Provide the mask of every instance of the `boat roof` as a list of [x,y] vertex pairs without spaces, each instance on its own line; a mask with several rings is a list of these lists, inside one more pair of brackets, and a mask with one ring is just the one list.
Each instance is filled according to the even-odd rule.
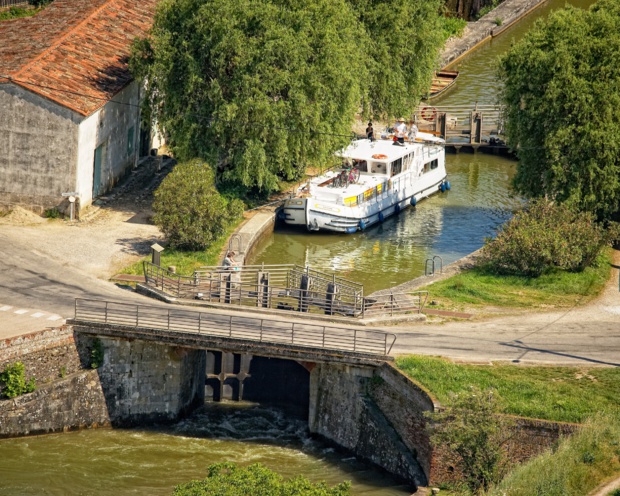
[[395,145],[391,139],[381,139],[372,141],[367,139],[363,139],[354,141],[347,147],[336,154],[343,158],[372,161],[377,162],[388,163],[428,146],[438,145],[443,146],[444,140],[431,134],[419,132],[416,137],[416,142],[405,142],[404,146]]

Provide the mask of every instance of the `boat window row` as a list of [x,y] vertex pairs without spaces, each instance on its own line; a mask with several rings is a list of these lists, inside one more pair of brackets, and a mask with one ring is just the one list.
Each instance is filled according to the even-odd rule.
[[433,160],[424,164],[424,168],[423,172],[425,173],[431,170],[433,170],[437,168],[439,163],[437,158]]
[[344,201],[345,206],[355,207],[364,203],[372,200],[376,198],[380,198],[385,197],[390,187],[390,185],[388,181],[376,185],[376,187],[370,188],[363,192],[362,194],[345,198]]

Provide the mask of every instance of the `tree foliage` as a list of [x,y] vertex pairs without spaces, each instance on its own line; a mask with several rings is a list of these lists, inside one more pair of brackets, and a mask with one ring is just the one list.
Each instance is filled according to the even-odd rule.
[[443,8],[443,2],[434,0],[349,0],[368,35],[369,43],[366,49],[366,58],[371,77],[369,81],[368,98],[370,113],[376,117],[401,115],[409,115],[429,89],[439,50],[444,40],[443,27],[444,23],[439,15]]
[[583,270],[595,261],[602,248],[618,238],[618,226],[612,222],[607,229],[596,223],[593,214],[585,212],[577,213],[564,204],[556,204],[543,199],[534,201],[501,227],[495,239],[488,239],[482,251],[481,261],[497,273],[531,276],[536,277],[553,268],[574,271]]
[[292,479],[285,480],[278,474],[258,464],[251,465],[247,467],[239,467],[232,463],[219,463],[208,466],[208,476],[203,481],[194,481],[175,487],[174,496],[235,496],[242,495],[265,496],[349,496],[349,483],[345,482],[330,488],[323,482],[315,484],[300,476]]
[[547,196],[606,218],[620,208],[620,120],[618,116],[620,101],[620,4],[615,0],[600,0],[588,11],[570,7],[552,13],[546,21],[538,21],[528,34],[500,60],[500,76],[504,81],[503,100],[506,105],[506,131],[509,143],[516,149],[520,161],[514,183],[519,192],[532,197]]
[[173,247],[192,250],[204,249],[219,237],[223,235],[230,223],[240,218],[243,211],[243,203],[238,200],[227,201],[218,192],[215,186],[213,169],[206,163],[197,158],[186,163],[178,163],[154,193],[153,209],[155,213],[153,221],[163,232]]
[[241,0],[237,2],[222,0],[164,0],[158,8],[150,38],[135,41],[131,63],[133,75],[146,78],[148,111],[167,135],[171,148],[180,160],[201,157],[217,167],[222,179],[266,191],[275,190],[279,178],[290,180],[300,177],[308,166],[322,167],[330,163],[334,151],[348,142],[356,113],[391,114],[410,112],[428,87],[441,38],[438,16],[440,0]]
[[474,493],[486,490],[504,476],[508,467],[508,460],[505,453],[504,446],[511,436],[511,426],[515,423],[507,417],[498,415],[498,401],[494,390],[481,391],[473,387],[471,392],[455,395],[452,406],[445,411],[433,417],[437,419],[433,425],[431,436],[434,444],[446,445],[453,455],[467,487]]

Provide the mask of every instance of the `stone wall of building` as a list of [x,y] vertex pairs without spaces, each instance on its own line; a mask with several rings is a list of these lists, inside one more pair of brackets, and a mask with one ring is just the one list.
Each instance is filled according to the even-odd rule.
[[10,207],[17,204],[41,213],[46,209],[57,205],[63,201],[62,193],[75,191],[77,173],[76,168],[78,148],[78,126],[81,118],[78,114],[13,84],[1,84],[0,89],[0,168],[0,206]]

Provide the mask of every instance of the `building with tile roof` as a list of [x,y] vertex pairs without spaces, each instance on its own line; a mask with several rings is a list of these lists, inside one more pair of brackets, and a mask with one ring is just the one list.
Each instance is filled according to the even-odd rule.
[[151,27],[157,0],[57,0],[33,17],[0,22],[0,152],[0,203],[7,205],[18,204],[40,210],[63,205],[63,193],[76,192],[83,207],[108,190],[137,162],[140,146],[139,83],[132,80],[128,67],[131,43],[137,37],[144,36]]

